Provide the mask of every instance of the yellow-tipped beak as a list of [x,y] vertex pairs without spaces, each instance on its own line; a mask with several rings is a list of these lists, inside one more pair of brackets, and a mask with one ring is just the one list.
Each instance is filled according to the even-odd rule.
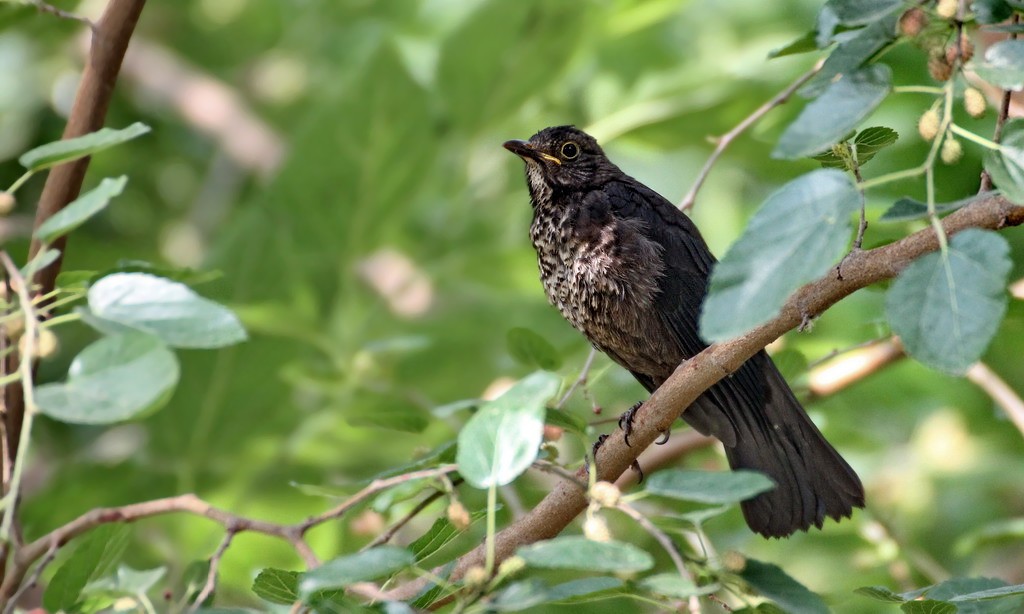
[[532,159],[538,161],[545,161],[560,165],[562,161],[556,157],[546,153],[539,151],[527,141],[517,140],[506,141],[502,146],[508,150],[525,159]]

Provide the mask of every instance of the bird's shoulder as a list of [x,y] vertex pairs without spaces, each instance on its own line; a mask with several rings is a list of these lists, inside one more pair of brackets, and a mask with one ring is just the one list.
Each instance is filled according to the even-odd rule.
[[641,221],[648,237],[663,247],[668,268],[695,271],[705,276],[709,274],[715,260],[699,231],[690,218],[660,194],[633,178],[625,175],[621,178],[606,182],[601,187],[602,198],[596,200],[601,203],[601,208],[607,207],[607,214],[603,210],[599,215],[608,215],[623,219],[633,219]]

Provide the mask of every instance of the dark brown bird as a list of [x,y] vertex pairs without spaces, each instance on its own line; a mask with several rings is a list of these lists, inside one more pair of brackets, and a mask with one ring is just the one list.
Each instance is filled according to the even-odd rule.
[[[507,141],[503,146],[524,159],[533,212],[530,234],[537,253],[542,283],[550,303],[599,350],[630,371],[649,392],[661,385],[680,363],[708,347],[698,333],[699,316],[715,260],[695,225],[669,201],[623,172],[608,159],[594,138],[570,125],[544,129],[526,141]],[[776,488],[742,503],[743,514],[751,529],[767,537],[780,537],[823,524],[826,516],[839,520],[865,504],[861,480],[813,424],[768,355],[762,350],[732,375],[707,390],[682,416],[696,430],[722,440],[731,467],[761,471],[778,484]]]

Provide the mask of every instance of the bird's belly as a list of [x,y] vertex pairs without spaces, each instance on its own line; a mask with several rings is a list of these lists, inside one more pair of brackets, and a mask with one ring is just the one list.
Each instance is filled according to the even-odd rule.
[[632,371],[663,379],[682,359],[674,347],[667,343],[668,337],[650,329],[658,320],[649,293],[638,292],[625,281],[609,272],[615,270],[615,264],[582,258],[573,258],[548,267],[550,274],[545,275],[542,263],[542,280],[547,297],[569,323],[586,337],[592,345]]

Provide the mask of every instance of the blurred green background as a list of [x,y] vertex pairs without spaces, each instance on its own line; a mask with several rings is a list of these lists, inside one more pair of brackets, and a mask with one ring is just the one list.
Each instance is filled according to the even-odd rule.
[[[513,326],[543,334],[563,355],[562,375],[574,378],[589,347],[544,300],[527,234],[530,210],[520,161],[499,146],[552,124],[573,123],[595,134],[621,168],[678,202],[712,149],[707,137],[722,134],[813,64],[813,54],[767,60],[768,53],[811,30],[820,2],[676,0],[286,0],[184,0],[147,3],[124,68],[106,125],[151,124],[154,133],[96,157],[85,187],[107,176],[128,175],[131,183],[105,214],[71,237],[64,270],[103,270],[124,259],[218,270],[222,276],[196,289],[237,309],[253,336],[249,343],[221,352],[182,351],[183,380],[168,408],[142,421],[110,428],[71,427],[42,419],[34,444],[23,529],[33,538],[89,509],[193,491],[230,511],[281,522],[296,521],[331,505],[313,486],[340,491],[454,438],[467,414],[432,411],[532,370],[512,359],[504,339]],[[989,575],[1024,583],[1024,438],[975,385],[903,361],[807,408],[863,478],[869,507],[849,521],[784,541],[765,541],[749,533],[736,510],[706,527],[714,545],[776,563],[844,611],[873,611],[876,605],[850,592],[870,583],[910,589],[955,575]],[[2,4],[0,15],[0,180],[6,186],[20,174],[16,156],[30,147],[59,138],[83,62],[83,27],[27,7]],[[722,255],[759,202],[784,181],[816,167],[814,161],[784,163],[768,158],[778,134],[801,108],[799,99],[769,115],[728,150],[699,196],[693,215],[715,252]],[[128,562],[138,569],[169,564],[171,582],[190,561],[209,557],[221,538],[220,528],[197,517],[177,517],[139,522]],[[789,334],[784,344],[810,360],[886,333],[882,292],[866,288],[823,315],[810,334]],[[218,603],[251,603],[248,587],[256,570],[268,566],[300,568],[288,546],[244,533],[224,557]],[[893,126],[902,139],[877,157],[868,175],[919,164],[927,150],[913,127],[930,98],[901,94],[888,100],[867,123]],[[310,534],[322,559],[363,545],[409,506],[387,502]],[[1024,390],[1024,311],[1016,300],[985,361],[1014,388]],[[639,384],[601,357],[590,395],[612,417],[643,396]],[[20,192],[17,209],[0,223],[3,247],[23,261],[34,205],[45,177],[36,177]],[[968,146],[964,161],[940,174],[939,200],[951,200],[976,191],[980,152]],[[887,54],[897,84],[929,84],[923,54],[905,43]],[[42,366],[42,381],[61,378],[76,351],[94,337],[85,327],[63,327],[61,353]],[[505,494],[504,518],[544,496],[549,478],[529,474]],[[921,182],[907,181],[869,194],[869,220],[902,195],[924,196]],[[893,240],[914,226],[872,224],[865,239],[868,247]],[[626,520],[615,519],[614,533],[663,556],[647,536]],[[687,457],[690,466],[724,467],[723,457],[713,448]],[[106,3],[89,0],[54,4],[95,17]],[[416,537],[443,508],[441,503],[399,536]],[[591,402],[577,394],[568,407],[591,421]],[[593,605],[593,612],[640,607],[621,601]],[[481,495],[464,486],[462,497],[472,509],[482,506]],[[1024,254],[1021,232],[1010,230],[1017,263]],[[563,458],[580,455],[583,443],[566,439]],[[966,125],[990,135],[992,116]],[[996,539],[972,539],[988,529]]]

